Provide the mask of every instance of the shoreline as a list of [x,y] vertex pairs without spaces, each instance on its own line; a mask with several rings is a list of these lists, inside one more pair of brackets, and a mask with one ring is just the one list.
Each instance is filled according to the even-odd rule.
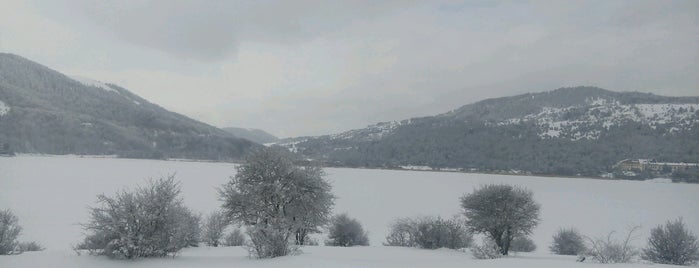
[[[549,178],[585,179],[616,181],[650,181],[658,179],[666,179],[671,181],[670,183],[684,183],[682,182],[672,182],[671,178],[655,178],[642,180],[620,179],[602,177],[561,175],[553,174],[518,173],[498,172],[476,171],[461,170],[454,168],[447,168],[443,169],[435,168],[428,169],[424,167],[413,169],[408,168],[368,167],[329,166],[322,165],[323,168],[344,168],[353,169],[376,170],[406,171],[421,172],[457,173],[470,174],[496,175],[517,176],[523,176]],[[239,164],[243,161],[228,160],[230,161],[222,160],[192,159],[180,158],[159,159],[151,158],[138,158],[120,157],[117,155],[89,155],[67,154],[62,155],[50,154],[18,153],[13,156],[4,156],[0,155],[0,157],[57,157],[78,158],[107,159],[151,160],[156,161],[188,162],[193,163],[218,163]]]

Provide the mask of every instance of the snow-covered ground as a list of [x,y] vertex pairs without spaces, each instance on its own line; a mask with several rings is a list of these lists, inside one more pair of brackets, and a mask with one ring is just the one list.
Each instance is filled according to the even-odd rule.
[[[336,213],[346,212],[360,221],[369,232],[371,247],[346,248],[306,247],[303,254],[270,260],[250,260],[241,248],[201,248],[184,250],[181,257],[132,261],[111,261],[100,257],[76,256],[69,248],[82,238],[79,223],[87,221],[87,207],[93,204],[97,194],[104,193],[111,195],[118,190],[143,183],[146,178],[155,178],[174,173],[181,184],[185,203],[194,210],[205,214],[218,208],[220,203],[215,189],[236,172],[233,164],[219,163],[93,158],[82,158],[71,156],[21,156],[8,158],[0,157],[0,209],[8,208],[14,211],[24,228],[21,241],[39,241],[49,249],[43,252],[27,253],[17,256],[0,256],[0,267],[117,267],[126,266],[149,267],[232,267],[237,265],[261,267],[462,267],[469,262],[478,267],[591,267],[599,266],[587,263],[579,264],[570,258],[551,255],[546,252],[552,235],[559,227],[576,227],[585,235],[598,236],[613,230],[622,231],[632,225],[642,225],[636,245],[643,246],[651,228],[668,220],[683,217],[686,224],[694,233],[699,233],[699,215],[695,206],[699,201],[699,185],[645,182],[453,173],[332,168],[326,169],[328,179],[333,185],[333,191],[338,197],[335,208]],[[447,218],[459,212],[459,197],[486,183],[504,183],[520,185],[533,190],[537,201],[542,204],[541,223],[534,231],[533,238],[538,247],[537,252],[499,260],[476,261],[467,253],[448,250],[422,250],[381,246],[391,221],[397,217],[428,215],[439,215]],[[613,267],[636,267],[642,264],[613,265]]]
[[409,248],[375,246],[343,248],[310,246],[303,248],[301,254],[271,259],[250,259],[246,250],[240,247],[217,248],[205,247],[184,249],[176,258],[141,259],[130,261],[120,261],[87,255],[78,256],[71,252],[46,251],[42,252],[30,252],[15,256],[0,256],[0,267],[46,267],[71,268],[94,267],[117,268],[132,267],[159,268],[195,267],[218,268],[245,267],[264,268],[282,267],[286,268],[309,267],[328,268],[373,267],[380,268],[435,267],[454,268],[472,267],[495,268],[569,268],[583,267],[588,268],[632,268],[641,266],[650,267],[679,267],[666,265],[616,264],[578,263],[575,256],[561,256],[546,254],[531,254],[519,253],[515,256],[493,260],[476,260],[469,253],[446,249],[428,250]]

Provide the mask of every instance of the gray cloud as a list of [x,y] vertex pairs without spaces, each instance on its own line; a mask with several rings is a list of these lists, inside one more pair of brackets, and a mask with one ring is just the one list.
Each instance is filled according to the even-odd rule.
[[[200,1],[164,0],[136,1],[79,1],[64,1],[54,7],[63,10],[65,17],[73,20],[77,23],[85,23],[96,26],[99,30],[109,32],[128,42],[169,53],[175,56],[207,61],[216,61],[232,54],[240,42],[254,41],[273,42],[299,42],[327,32],[341,29],[358,20],[366,20],[401,6],[409,6],[409,1],[284,1],[280,0],[264,1],[212,1],[204,3]],[[77,11],[81,16],[73,17]]]

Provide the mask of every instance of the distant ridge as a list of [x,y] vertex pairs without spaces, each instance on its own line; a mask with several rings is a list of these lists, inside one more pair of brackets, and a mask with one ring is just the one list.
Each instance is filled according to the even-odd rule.
[[144,99],[119,86],[83,78],[72,78],[14,54],[0,53],[0,148],[8,148],[14,152],[23,153],[102,155],[117,155],[121,157],[146,158],[180,158],[218,160],[238,160],[249,151],[260,146],[247,140],[238,138],[220,129],[167,110]]
[[261,144],[269,143],[278,141],[280,139],[275,136],[263,130],[257,129],[252,129],[233,127],[227,127],[222,129],[236,136],[237,137],[242,138]]
[[637,92],[616,92],[594,87],[572,87],[537,93],[529,93],[508,97],[489,99],[466,105],[439,115],[381,123],[332,135],[293,138],[280,140],[276,144],[302,154],[306,157],[323,161],[329,165],[357,167],[381,167],[388,168],[415,167],[470,171],[562,175],[598,176],[611,171],[614,164],[623,159],[656,159],[669,162],[699,162],[699,97],[669,97]]

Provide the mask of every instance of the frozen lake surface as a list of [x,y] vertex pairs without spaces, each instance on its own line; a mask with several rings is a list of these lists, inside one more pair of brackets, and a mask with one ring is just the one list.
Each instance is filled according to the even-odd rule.
[[[335,213],[346,212],[360,221],[369,232],[371,246],[380,246],[388,230],[388,226],[396,217],[437,215],[448,218],[460,212],[459,198],[480,185],[490,183],[504,183],[523,186],[533,191],[536,200],[542,205],[540,225],[535,229],[532,237],[538,246],[537,254],[547,254],[552,234],[560,227],[574,227],[589,236],[603,235],[613,230],[623,231],[629,226],[642,225],[636,245],[643,246],[651,228],[668,220],[683,217],[686,224],[694,233],[699,232],[699,185],[627,181],[474,174],[335,168],[327,168],[327,178],[333,184],[333,191],[337,196]],[[184,202],[192,209],[206,214],[220,207],[216,187],[226,183],[235,173],[235,165],[227,163],[190,162],[77,157],[73,156],[21,156],[8,158],[0,156],[0,209],[8,208],[14,211],[24,228],[21,241],[37,240],[50,250],[68,250],[82,238],[79,223],[87,221],[87,207],[95,203],[97,193],[111,195],[117,191],[144,183],[148,179],[174,174],[181,183]]]

